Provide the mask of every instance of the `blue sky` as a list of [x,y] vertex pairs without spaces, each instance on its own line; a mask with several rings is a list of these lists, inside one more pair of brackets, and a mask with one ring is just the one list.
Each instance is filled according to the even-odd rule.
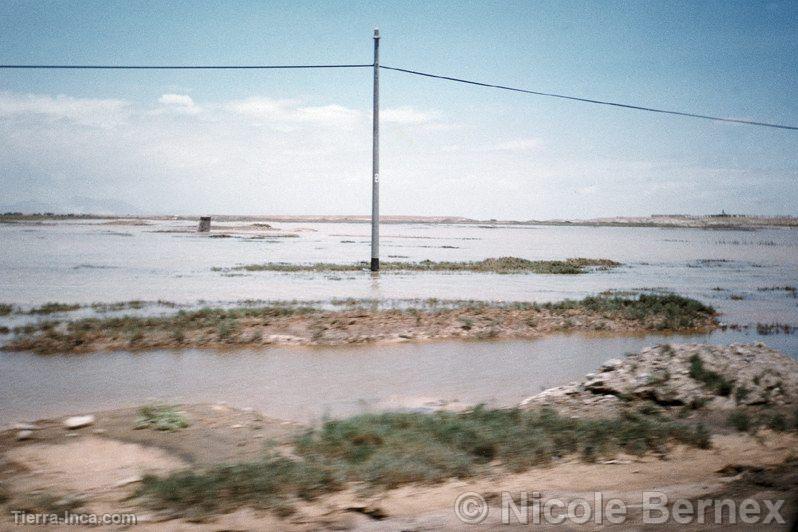
[[[268,64],[267,63],[370,63],[372,27],[381,27],[383,64],[539,90],[738,118],[796,124],[798,120],[798,2],[331,2],[6,2],[0,3],[0,63]],[[342,71],[170,72],[150,71],[0,71],[0,170],[6,183],[3,204],[34,201],[58,205],[71,196],[116,199],[144,212],[313,213],[367,213],[370,209],[370,70]],[[439,214],[522,219],[719,211],[798,214],[798,133],[651,114],[505,92],[383,71],[382,212],[393,214]]]

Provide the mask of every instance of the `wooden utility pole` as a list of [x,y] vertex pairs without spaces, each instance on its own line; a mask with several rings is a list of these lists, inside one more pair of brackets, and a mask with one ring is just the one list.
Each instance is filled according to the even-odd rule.
[[379,170],[379,41],[380,37],[379,30],[375,28],[373,37],[374,47],[373,78],[373,139],[372,162],[373,169],[372,178],[371,253],[371,262],[370,267],[371,271],[375,272],[379,271],[379,182],[380,177]]

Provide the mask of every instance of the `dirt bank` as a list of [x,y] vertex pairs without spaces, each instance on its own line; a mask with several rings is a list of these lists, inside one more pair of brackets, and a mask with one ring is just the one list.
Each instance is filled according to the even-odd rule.
[[[136,411],[126,410],[97,413],[95,425],[69,432],[56,420],[39,422],[31,440],[16,441],[17,430],[0,434],[2,453],[0,480],[4,495],[0,527],[13,525],[10,510],[22,508],[43,512],[71,508],[74,512],[101,513],[135,513],[139,519],[135,530],[252,530],[274,528],[285,530],[353,529],[364,530],[461,530],[463,526],[451,508],[459,494],[472,491],[483,496],[491,508],[484,526],[499,526],[501,493],[508,492],[518,499],[525,492],[539,492],[541,501],[591,499],[598,490],[607,498],[617,498],[628,504],[630,523],[639,522],[641,492],[657,491],[675,498],[793,498],[798,465],[791,454],[798,445],[796,434],[767,431],[714,435],[712,449],[704,450],[677,445],[666,457],[619,455],[613,460],[587,464],[574,456],[549,466],[514,474],[497,468],[486,476],[431,485],[408,485],[395,489],[375,492],[355,486],[307,501],[298,501],[289,516],[245,507],[228,513],[191,517],[167,511],[153,511],[143,500],[129,496],[136,491],[144,474],[163,474],[188,468],[201,468],[216,463],[252,460],[269,439],[284,444],[299,431],[299,427],[220,405],[195,405],[181,407],[191,422],[189,428],[174,433],[135,429]],[[796,507],[791,504],[783,510],[787,518]],[[593,525],[576,528],[596,529]]]
[[[48,492],[63,499],[68,491],[79,506],[75,511],[95,513],[130,512],[137,515],[139,524],[133,530],[347,530],[462,530],[463,526],[452,510],[454,501],[461,493],[472,492],[482,495],[491,507],[482,529],[500,526],[500,493],[507,492],[518,498],[524,492],[541,494],[541,501],[586,499],[592,500],[595,492],[602,492],[606,498],[618,498],[629,506],[629,523],[639,523],[641,519],[640,499],[644,490],[665,493],[670,499],[742,498],[788,498],[796,496],[794,480],[798,474],[798,463],[789,457],[798,442],[796,437],[768,433],[757,436],[737,435],[715,437],[714,449],[706,451],[684,448],[674,450],[667,462],[655,457],[640,459],[622,457],[614,463],[590,464],[568,459],[549,468],[531,470],[520,474],[502,474],[466,481],[450,481],[437,485],[408,486],[381,493],[365,493],[354,488],[299,505],[293,515],[283,518],[270,512],[245,508],[228,513],[194,519],[152,511],[138,501],[126,499],[135,489],[141,472],[174,470],[186,466],[180,459],[147,445],[129,445],[106,437],[78,436],[69,444],[31,446],[24,452],[15,452],[6,456],[7,463],[16,468],[28,468],[27,472],[4,482],[12,493],[4,507],[0,526],[11,526],[10,508],[35,504],[37,494]],[[656,528],[713,530],[713,515],[708,515],[709,526],[687,526],[674,524]],[[782,509],[787,520],[794,516],[795,504]],[[574,528],[592,530],[603,527],[588,525]],[[34,490],[18,495],[15,489]],[[609,526],[610,529],[629,529],[623,526]],[[89,452],[92,460],[80,459]],[[88,480],[83,473],[93,471]],[[787,530],[786,526],[768,528]]]

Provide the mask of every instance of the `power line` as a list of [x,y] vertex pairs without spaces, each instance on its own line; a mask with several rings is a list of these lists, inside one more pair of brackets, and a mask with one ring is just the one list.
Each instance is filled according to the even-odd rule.
[[[790,130],[798,130],[798,126],[771,123],[730,118],[656,108],[566,95],[519,88],[428,73],[402,68],[379,65],[379,68],[425,77],[497,89],[595,104],[665,114],[733,123]],[[374,63],[369,64],[326,64],[304,65],[86,65],[8,64],[0,65],[0,69],[92,70],[268,70],[374,68]]]
[[380,68],[431,78],[439,79],[461,83],[536,95],[610,106],[673,115],[750,125],[792,130],[798,130],[798,126],[794,126],[713,116],[693,113],[669,110],[598,100],[565,95],[524,89],[445,76],[427,73],[401,68],[380,65]]
[[328,64],[306,65],[44,65],[29,65],[0,65],[0,69],[87,69],[110,70],[254,70],[277,69],[322,69],[345,68],[372,68],[374,64]]

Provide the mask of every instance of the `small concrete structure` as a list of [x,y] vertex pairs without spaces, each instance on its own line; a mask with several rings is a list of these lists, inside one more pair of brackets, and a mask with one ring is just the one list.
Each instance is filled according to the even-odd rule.
[[204,217],[200,217],[199,225],[198,228],[198,232],[210,232],[211,226],[211,218],[210,216],[206,216]]

